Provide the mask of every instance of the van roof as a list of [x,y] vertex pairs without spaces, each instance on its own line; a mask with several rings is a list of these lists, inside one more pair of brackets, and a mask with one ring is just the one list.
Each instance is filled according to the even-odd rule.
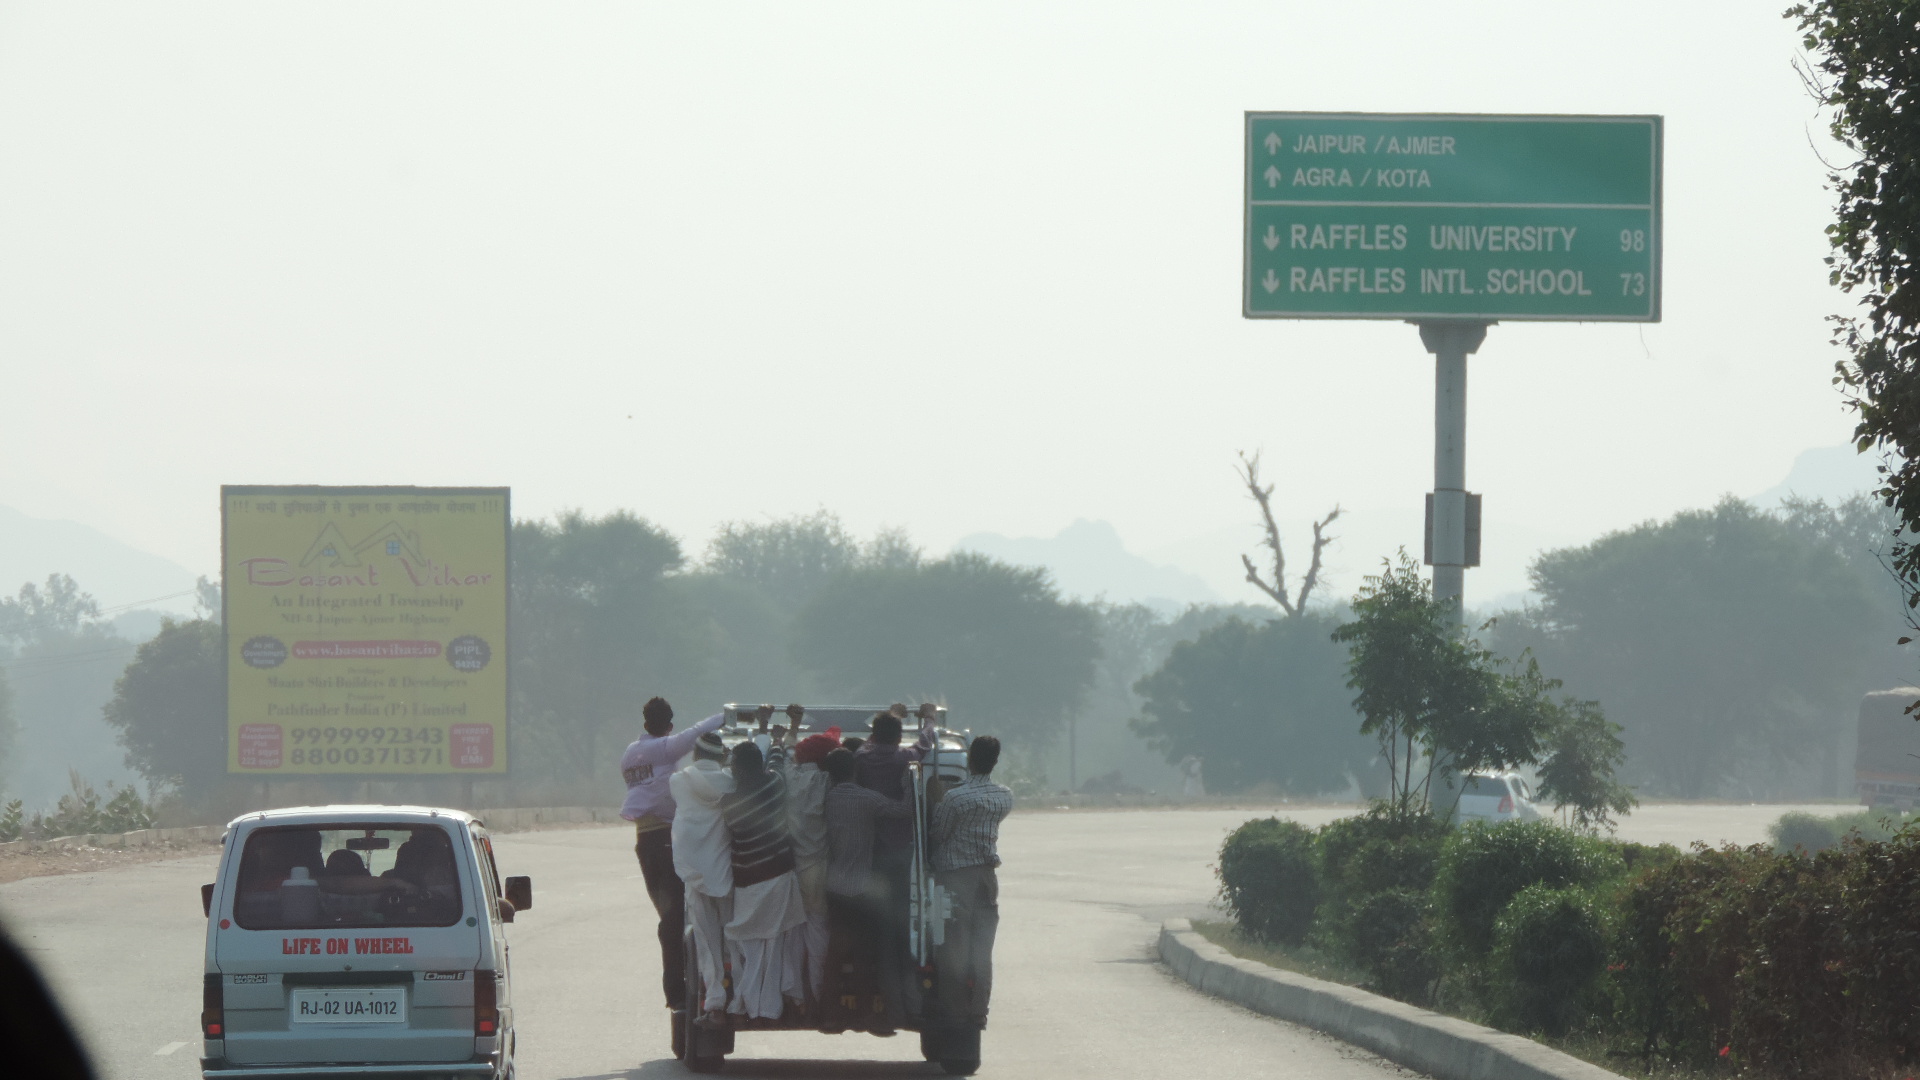
[[459,810],[412,805],[336,804],[335,805],[290,807],[251,812],[238,816],[227,824],[229,830],[246,825],[313,824],[330,822],[349,823],[448,820],[463,825],[479,821],[475,816]]

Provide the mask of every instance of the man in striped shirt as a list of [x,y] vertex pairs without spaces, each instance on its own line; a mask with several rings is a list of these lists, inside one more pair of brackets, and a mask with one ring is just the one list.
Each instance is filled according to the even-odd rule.
[[728,1010],[755,1020],[779,1020],[789,1007],[805,1004],[804,926],[806,915],[788,823],[786,778],[782,773],[767,770],[758,746],[747,741],[733,747],[731,765],[735,789],[721,798],[720,807],[731,841],[731,867],[734,890],[732,916],[724,930],[733,958],[734,994]]
[[952,895],[952,917],[938,955],[939,1009],[953,1025],[985,1027],[992,982],[992,953],[998,920],[997,893],[997,829],[1013,808],[1011,791],[989,779],[1001,751],[999,739],[980,735],[967,748],[969,779],[948,790],[933,812],[930,830],[931,861],[938,883]]

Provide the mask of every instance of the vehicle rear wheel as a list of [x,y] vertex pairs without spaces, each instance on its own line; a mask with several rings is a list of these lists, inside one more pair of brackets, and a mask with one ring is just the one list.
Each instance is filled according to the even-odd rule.
[[930,1028],[919,1031],[920,1047],[924,1061],[937,1061],[940,1057],[938,1041],[938,1034],[936,1030]]
[[980,1068],[980,1028],[971,1025],[950,1028],[938,1031],[934,1045],[941,1068],[948,1076],[970,1076]]

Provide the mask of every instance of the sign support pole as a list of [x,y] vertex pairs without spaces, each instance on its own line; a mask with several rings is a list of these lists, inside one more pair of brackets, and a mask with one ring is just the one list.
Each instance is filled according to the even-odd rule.
[[1431,561],[1433,565],[1433,591],[1435,599],[1452,602],[1456,623],[1464,621],[1464,570],[1469,563],[1467,536],[1468,500],[1465,479],[1466,390],[1466,358],[1483,344],[1489,322],[1461,320],[1423,320],[1417,323],[1424,348],[1435,355],[1435,445],[1431,529]]

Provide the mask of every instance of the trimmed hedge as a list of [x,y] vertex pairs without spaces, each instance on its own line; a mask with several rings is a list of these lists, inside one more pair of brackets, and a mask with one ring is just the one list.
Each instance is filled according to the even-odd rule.
[[1591,887],[1619,875],[1625,863],[1616,845],[1542,821],[1504,823],[1493,827],[1475,821],[1453,831],[1442,848],[1434,884],[1435,914],[1444,943],[1469,962],[1486,956],[1493,949],[1496,917],[1519,892],[1531,885]]
[[1494,966],[1501,994],[1500,1011],[1522,1030],[1540,1030],[1557,1035],[1581,1025],[1594,1009],[1594,991],[1608,964],[1609,948],[1607,929],[1600,907],[1587,890],[1534,884],[1521,889],[1497,916],[1494,931]]
[[1798,1080],[1910,1076],[1920,1062],[1920,824],[1882,842],[1853,837],[1814,855],[1762,847],[1678,850],[1606,841],[1536,822],[1445,829],[1377,814],[1344,819],[1315,832],[1277,819],[1250,822],[1234,833],[1221,853],[1223,892],[1248,935],[1289,945],[1311,940],[1367,971],[1367,986],[1403,1000],[1426,1004],[1439,991],[1448,1007],[1519,1033],[1586,1031],[1613,1055],[1633,1057],[1651,1072],[1660,1063]]
[[1313,853],[1314,833],[1297,823],[1271,818],[1246,822],[1232,833],[1222,847],[1218,875],[1222,884],[1221,895],[1243,933],[1257,941],[1294,945],[1302,943],[1312,925],[1319,902],[1319,888]]

